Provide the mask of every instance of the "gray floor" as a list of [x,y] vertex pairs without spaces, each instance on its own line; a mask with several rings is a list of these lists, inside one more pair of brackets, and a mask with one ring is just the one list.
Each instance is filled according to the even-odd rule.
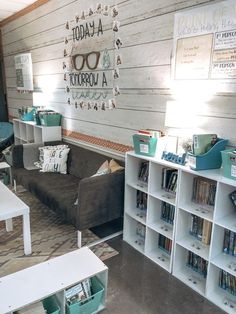
[[164,270],[155,264],[147,258],[138,252],[118,237],[107,242],[117,250],[120,254],[104,262],[109,268],[109,273],[108,292],[106,308],[102,313],[106,314],[110,313],[115,314],[149,314],[153,313],[158,314],[201,314],[199,313],[207,314],[211,313],[218,314],[224,313],[217,307],[212,304]]

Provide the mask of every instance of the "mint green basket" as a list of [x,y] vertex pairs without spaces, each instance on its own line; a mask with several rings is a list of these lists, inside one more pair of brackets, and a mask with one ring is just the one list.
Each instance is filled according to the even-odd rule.
[[134,149],[136,154],[153,157],[154,155],[155,157],[157,142],[157,138],[153,138],[145,135],[134,134],[133,137]]
[[95,313],[98,309],[104,295],[104,288],[100,281],[99,281],[97,277],[93,277],[92,279],[91,277],[91,282],[92,296],[87,299],[88,300],[79,301],[75,303],[71,304],[66,303],[66,313],[69,314],[88,314]]
[[44,308],[45,309],[47,314],[59,314],[60,312],[60,308],[57,302],[56,296],[54,295],[51,296],[43,300],[43,304]]
[[236,154],[232,152],[236,150],[234,149],[229,149],[221,151],[222,156],[222,160],[223,176],[224,176],[230,179],[236,180]]
[[60,126],[61,124],[61,114],[57,113],[39,113],[39,115],[40,121],[42,126]]

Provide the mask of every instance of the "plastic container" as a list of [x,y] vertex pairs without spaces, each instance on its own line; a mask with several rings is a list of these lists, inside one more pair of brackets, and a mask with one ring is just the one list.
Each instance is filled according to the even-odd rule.
[[104,288],[100,281],[99,281],[97,277],[93,277],[92,279],[91,277],[92,296],[87,299],[88,300],[83,300],[82,302],[78,302],[71,304],[66,303],[66,313],[69,314],[90,314],[96,312],[98,309],[104,294]]
[[39,116],[41,125],[46,126],[60,126],[61,124],[61,114],[57,113],[39,113]]
[[229,149],[221,152],[222,156],[222,160],[223,176],[224,176],[230,179],[236,180],[236,154],[232,152],[236,150],[234,149]]
[[60,312],[60,308],[57,302],[56,296],[53,295],[43,300],[43,304],[44,308],[45,309],[47,314],[59,314]]
[[153,157],[154,155],[155,157],[157,142],[157,138],[153,138],[145,135],[134,134],[133,136],[133,140],[135,153],[140,155]]
[[219,139],[215,145],[207,152],[206,153],[201,155],[197,155],[197,156],[191,153],[188,153],[188,162],[191,169],[196,170],[200,170],[215,169],[220,168],[222,164],[222,160],[221,151],[225,150],[225,146],[227,145],[228,140],[223,139]]

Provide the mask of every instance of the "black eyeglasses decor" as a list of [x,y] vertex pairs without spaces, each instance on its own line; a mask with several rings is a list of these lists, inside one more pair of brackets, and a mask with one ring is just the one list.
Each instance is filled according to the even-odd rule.
[[97,68],[100,57],[100,52],[96,51],[92,51],[92,52],[85,54],[77,54],[73,56],[72,57],[72,63],[75,70],[80,71],[84,68],[85,63],[85,61],[88,68],[88,69],[93,70]]

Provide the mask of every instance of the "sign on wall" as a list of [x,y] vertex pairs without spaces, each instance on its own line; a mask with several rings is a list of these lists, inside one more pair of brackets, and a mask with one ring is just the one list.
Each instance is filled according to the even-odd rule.
[[236,1],[229,0],[211,5],[205,6],[191,10],[178,13],[175,16],[173,62],[172,73],[172,77],[175,82],[187,80],[204,81],[212,85],[217,85],[217,91],[221,91],[236,92]]
[[16,77],[16,82],[17,90],[20,91],[33,91],[33,79],[32,64],[31,53],[26,53],[22,54],[19,54],[14,57],[15,61]]

